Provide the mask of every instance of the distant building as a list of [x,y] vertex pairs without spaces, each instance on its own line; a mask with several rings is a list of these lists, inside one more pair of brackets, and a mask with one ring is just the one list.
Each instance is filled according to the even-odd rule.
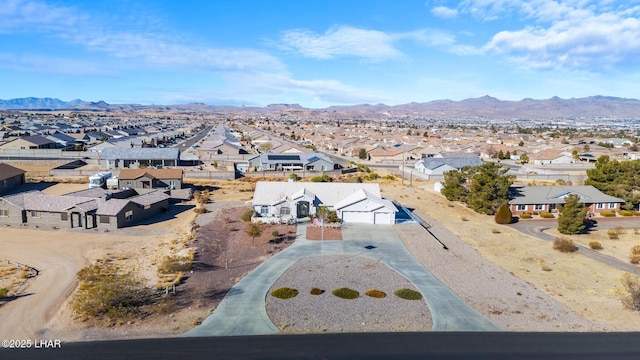
[[12,166],[8,164],[4,163],[0,163],[0,195],[5,194],[19,187],[25,183],[25,175],[26,171]]
[[104,148],[101,153],[101,166],[108,169],[121,168],[131,168],[158,167],[177,166],[179,161],[180,154],[178,148]]
[[23,136],[16,139],[12,141],[7,142],[1,145],[0,144],[0,148],[5,149],[53,149],[57,147],[56,142],[39,135],[33,135],[29,136]]
[[415,169],[420,172],[429,175],[441,175],[445,172],[454,170],[459,171],[466,166],[473,166],[482,165],[484,162],[477,156],[475,157],[465,157],[443,158],[430,157],[417,161],[414,166]]
[[262,153],[248,159],[248,171],[326,171],[333,170],[337,167],[332,160],[324,154],[318,153],[298,153],[294,154],[272,153]]
[[183,169],[158,169],[150,168],[148,169],[121,169],[118,178],[118,184],[119,188],[139,188],[146,189],[151,188],[158,189],[156,188],[173,190],[182,188],[183,174]]

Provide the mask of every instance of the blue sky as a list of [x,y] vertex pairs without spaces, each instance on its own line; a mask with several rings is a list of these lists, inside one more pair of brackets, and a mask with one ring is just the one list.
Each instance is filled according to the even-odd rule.
[[371,0],[177,1],[145,0],[107,1],[39,0],[0,0],[0,100],[31,96],[117,103],[164,104],[199,102],[215,105],[265,105],[275,103],[296,103],[309,108],[366,103],[397,104],[445,99],[457,100],[488,95],[507,100],[583,97],[597,95],[640,98],[640,0],[623,1],[483,0],[445,1]]

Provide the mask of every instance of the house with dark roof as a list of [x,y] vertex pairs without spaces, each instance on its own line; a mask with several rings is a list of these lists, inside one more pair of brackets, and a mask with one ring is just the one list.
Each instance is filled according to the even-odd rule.
[[113,148],[104,148],[101,153],[100,162],[102,167],[107,169],[122,168],[133,168],[177,166],[179,161],[180,155],[178,148],[121,148],[115,147]]
[[273,153],[267,152],[252,157],[248,159],[248,171],[327,171],[336,169],[335,163],[327,156],[321,153],[297,153],[293,154]]
[[166,211],[169,207],[169,196],[162,191],[138,192],[131,190],[126,194],[119,192],[110,192],[97,188],[65,195],[48,195],[38,191],[24,192],[6,196],[0,198],[0,224],[59,228],[112,229],[129,226],[139,221],[147,219]]
[[287,222],[317,214],[318,207],[325,206],[331,211],[336,211],[338,216],[344,223],[395,224],[395,216],[398,210],[392,202],[382,198],[378,183],[324,183],[302,182],[257,182],[252,203],[252,207],[256,214],[252,221],[269,223],[274,222]]
[[170,190],[182,188],[183,174],[183,169],[160,169],[148,168],[146,169],[121,169],[118,178],[118,187],[121,188],[146,189],[150,188],[157,189],[168,189]]
[[0,144],[0,148],[5,149],[52,149],[57,147],[56,142],[40,135],[30,135],[28,136],[22,136],[12,141],[7,142],[1,145]]
[[603,211],[618,211],[625,200],[602,193],[601,191],[592,186],[516,186],[510,188],[510,199],[509,204],[512,214],[516,215],[524,213],[545,212],[557,212],[560,206],[565,203],[565,197],[571,194],[575,194],[579,196],[580,200],[590,213],[599,213]]
[[0,195],[5,194],[19,187],[25,183],[25,175],[26,171],[15,167],[5,163],[0,163]]

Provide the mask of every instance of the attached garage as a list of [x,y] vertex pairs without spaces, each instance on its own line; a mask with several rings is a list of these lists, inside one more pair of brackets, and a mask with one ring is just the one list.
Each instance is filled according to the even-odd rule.
[[371,223],[371,219],[372,215],[370,212],[358,211],[342,211],[342,221],[346,223]]
[[394,224],[395,222],[395,213],[387,212],[375,212],[374,215],[374,224]]
[[357,223],[380,224],[395,224],[395,214],[398,210],[393,203],[389,201],[376,196],[363,190],[353,194],[335,205],[335,209],[344,223]]

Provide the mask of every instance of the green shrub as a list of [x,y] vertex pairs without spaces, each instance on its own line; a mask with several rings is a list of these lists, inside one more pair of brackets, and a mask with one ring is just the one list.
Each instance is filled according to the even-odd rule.
[[390,174],[389,174],[385,176],[384,179],[389,180],[396,180],[396,177],[394,175]]
[[554,214],[553,214],[549,212],[541,212],[540,215],[541,218],[555,218]]
[[241,215],[240,219],[245,222],[249,222],[254,215],[255,214],[254,210],[250,209],[246,211]]
[[365,179],[371,181],[375,180],[379,178],[379,175],[377,173],[373,172],[372,172],[365,176]]
[[589,243],[589,247],[594,250],[599,250],[603,249],[603,248],[600,242],[594,241],[590,242]]
[[529,213],[521,213],[520,215],[519,213],[519,218],[524,219],[531,219],[532,217],[533,216]]
[[320,295],[324,293],[324,290],[317,288],[315,288],[315,287],[311,289],[310,292],[311,295]]
[[387,296],[386,293],[380,290],[374,289],[370,289],[366,291],[365,290],[365,295],[370,297],[377,298],[384,298]]
[[334,289],[332,293],[336,296],[345,299],[355,299],[359,297],[360,295],[358,291],[348,288],[343,287],[343,288]]
[[7,288],[0,288],[0,299],[5,298],[8,296],[9,289]]
[[512,221],[512,213],[507,204],[502,204],[498,209],[495,215],[495,222],[498,224],[510,224]]
[[272,291],[271,296],[282,299],[288,299],[293,298],[298,295],[298,290],[291,288],[286,287],[282,287]]
[[565,237],[558,237],[554,240],[553,244],[553,248],[561,252],[574,252],[578,250],[578,249],[575,244],[572,240]]
[[325,174],[326,175],[319,176],[315,176],[310,179],[313,182],[332,182],[332,178]]
[[624,216],[634,216],[635,214],[635,212],[631,210],[620,210],[618,213],[619,215]]
[[411,289],[405,288],[401,288],[403,289],[395,290],[394,294],[399,297],[406,300],[421,300],[423,297],[421,293]]
[[614,217],[616,216],[616,212],[614,211],[604,211],[600,212],[600,215],[606,217]]

